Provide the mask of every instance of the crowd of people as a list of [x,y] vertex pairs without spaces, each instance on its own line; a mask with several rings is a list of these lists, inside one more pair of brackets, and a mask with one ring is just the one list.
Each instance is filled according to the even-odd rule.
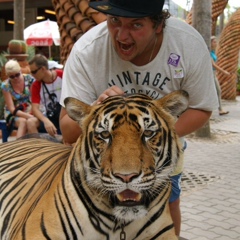
[[[29,63],[31,74],[23,74],[17,61],[9,60],[5,67],[8,79],[2,83],[2,89],[6,103],[5,116],[9,128],[17,127],[17,138],[29,133],[45,132],[53,136],[61,134],[65,144],[74,144],[81,133],[80,126],[68,116],[64,106],[64,98],[73,97],[90,104],[98,104],[109,96],[127,93],[148,93],[154,98],[159,98],[172,91],[181,89],[187,91],[189,95],[189,107],[178,119],[175,125],[176,131],[183,141],[184,136],[193,132],[202,127],[209,119],[213,110],[219,108],[220,115],[229,113],[222,110],[220,89],[214,71],[221,70],[227,75],[230,73],[219,69],[214,58],[212,62],[209,51],[201,35],[193,28],[182,21],[170,16],[168,11],[162,10],[165,0],[156,0],[152,1],[140,0],[123,1],[109,0],[108,2],[100,1],[89,3],[92,8],[107,14],[107,20],[84,34],[75,44],[67,60],[63,73],[62,66],[53,61],[48,61],[43,55],[37,54]],[[178,169],[172,176],[172,194],[170,200],[170,209],[177,237],[180,235],[181,218],[180,207],[180,196],[181,190],[180,185],[182,169]],[[133,80],[125,84],[119,80],[126,73]]]

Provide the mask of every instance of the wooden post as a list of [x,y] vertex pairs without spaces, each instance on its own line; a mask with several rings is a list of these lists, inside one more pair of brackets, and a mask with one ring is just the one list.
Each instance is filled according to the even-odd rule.
[[[200,0],[194,0],[193,5],[193,9],[192,24],[195,29],[201,34],[207,44],[209,51],[211,47],[211,42],[210,38],[211,38],[212,12],[212,1],[210,0],[204,0],[198,1]],[[197,137],[203,137],[210,138],[211,136],[210,125],[209,120],[204,126],[195,132],[195,133]],[[211,80],[214,81],[214,79]]]
[[12,1],[14,2],[14,26],[13,39],[24,40],[23,32],[25,27],[25,0],[16,0]]

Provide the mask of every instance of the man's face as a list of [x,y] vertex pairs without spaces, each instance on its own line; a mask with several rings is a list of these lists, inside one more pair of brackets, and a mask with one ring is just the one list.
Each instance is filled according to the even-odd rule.
[[38,67],[34,62],[33,64],[29,65],[31,73],[31,75],[39,81],[40,81],[42,80],[44,67]]
[[216,39],[212,39],[211,42],[211,47],[214,51],[216,49],[217,43]]
[[142,18],[127,18],[119,17],[108,15],[107,18],[108,29],[115,49],[120,58],[126,61],[129,61],[137,65],[142,65],[147,64],[153,50],[154,44],[156,38],[158,33],[162,31],[161,25],[156,28],[153,27],[153,22],[148,17]]

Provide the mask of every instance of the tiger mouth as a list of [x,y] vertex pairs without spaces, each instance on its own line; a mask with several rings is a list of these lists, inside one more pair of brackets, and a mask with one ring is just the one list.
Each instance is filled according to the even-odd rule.
[[143,203],[142,199],[142,195],[141,193],[137,193],[131,190],[127,189],[119,193],[114,197],[114,201],[113,201],[116,205],[125,206],[131,206],[142,205]]

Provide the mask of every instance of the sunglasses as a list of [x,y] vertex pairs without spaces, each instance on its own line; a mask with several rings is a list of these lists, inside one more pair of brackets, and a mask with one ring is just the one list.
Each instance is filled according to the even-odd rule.
[[42,68],[43,67],[39,67],[39,68],[33,71],[31,71],[31,74],[35,74],[39,71],[38,70]]
[[18,78],[21,74],[20,72],[14,75],[10,75],[9,78],[14,79],[14,78]]

